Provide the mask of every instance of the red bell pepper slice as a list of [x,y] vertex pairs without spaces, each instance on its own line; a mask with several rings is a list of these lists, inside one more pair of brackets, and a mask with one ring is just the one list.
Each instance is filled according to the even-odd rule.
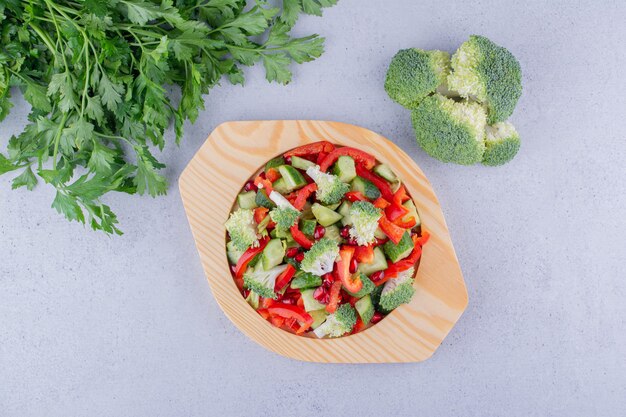
[[356,164],[356,171],[357,175],[371,182],[380,190],[382,197],[388,201],[393,201],[393,194],[390,186],[388,182],[381,177],[368,170],[368,169],[361,164]]
[[300,322],[301,324],[300,328],[296,330],[296,333],[301,333],[308,329],[313,322],[314,321],[311,315],[306,312],[303,308],[296,305],[285,304],[281,303],[277,303],[267,309],[270,315],[279,316],[287,320],[294,319],[294,320],[289,327],[296,321]]
[[355,293],[361,290],[363,283],[359,275],[354,275],[350,274],[350,263],[355,251],[355,247],[351,246],[343,246],[339,252],[340,260],[336,262],[337,270],[337,274],[343,285],[349,292]]
[[315,161],[317,165],[320,165],[325,158],[327,157],[328,153],[326,152],[320,152],[317,156],[316,161]]
[[257,311],[258,314],[262,316],[265,320],[269,319],[270,315],[267,309],[268,308],[259,308]]
[[254,219],[257,224],[259,224],[264,220],[267,215],[269,211],[269,209],[265,207],[258,207],[254,209]]
[[272,190],[273,190],[272,183],[267,179],[260,176],[257,176],[254,181],[255,186],[259,188],[263,188],[266,190],[268,197]]
[[278,170],[274,168],[269,168],[266,172],[266,179],[272,183],[279,179],[281,176]]
[[388,219],[394,223],[398,220],[401,220],[410,210],[400,204],[399,205],[394,198],[394,202],[385,208],[385,213]]
[[246,270],[249,263],[257,254],[261,253],[269,241],[269,235],[259,241],[259,247],[251,247],[246,250],[240,258],[237,263],[235,269],[235,275],[237,279],[241,279]]
[[284,157],[297,156],[303,156],[308,155],[317,154],[321,152],[330,152],[334,150],[335,146],[331,143],[327,141],[321,141],[312,143],[301,146],[291,150],[284,153]]
[[390,205],[390,204],[388,201],[381,197],[380,197],[374,201],[373,204],[376,207],[382,209],[384,209]]
[[355,252],[355,257],[358,263],[366,263],[368,264],[373,262],[374,258],[374,253],[373,246],[357,246]]
[[308,250],[312,247],[313,243],[312,241],[307,238],[303,232],[299,230],[298,223],[296,222],[290,229],[292,236],[296,242],[297,243],[304,248]]
[[427,243],[430,237],[430,233],[428,231],[424,230],[422,230],[422,234],[421,237],[418,238],[416,242],[416,245],[422,246]]
[[302,210],[307,200],[311,195],[311,194],[317,190],[317,186],[316,183],[311,183],[298,190],[297,192],[295,200],[293,204],[296,210]]
[[345,198],[351,202],[360,201],[368,201],[368,200],[361,192],[357,191],[350,191],[345,194]]
[[277,292],[281,290],[286,286],[287,286],[293,277],[296,271],[295,267],[288,263],[286,269],[277,277],[274,290]]
[[404,185],[403,183],[395,193],[394,192],[393,200],[396,204],[401,205],[405,202],[409,200],[410,198],[407,193]]
[[269,319],[273,326],[274,325],[276,327],[280,327],[284,324],[285,320],[285,318],[279,316],[271,315],[270,315]]
[[405,231],[406,230],[402,228],[389,221],[386,216],[383,215],[379,220],[379,225],[382,231],[397,245],[400,241]]
[[336,149],[329,153],[323,161],[319,164],[321,172],[326,172],[331,165],[341,156],[349,156],[353,158],[358,164],[356,165],[362,164],[366,170],[371,170],[375,166],[376,162],[375,157],[363,151],[350,147],[342,147]]
[[329,300],[326,306],[326,311],[329,313],[334,313],[337,309],[339,302],[339,298],[340,292],[342,285],[342,280],[338,280],[334,282],[331,286],[329,296]]
[[365,324],[364,323],[360,317],[358,317],[356,322],[350,334],[355,334],[361,331],[365,328]]
[[412,216],[405,222],[402,221],[402,218],[396,219],[393,223],[405,229],[412,229],[417,223],[415,217]]
[[276,302],[274,299],[270,298],[261,298],[260,301],[260,306],[262,309],[266,309],[276,303]]

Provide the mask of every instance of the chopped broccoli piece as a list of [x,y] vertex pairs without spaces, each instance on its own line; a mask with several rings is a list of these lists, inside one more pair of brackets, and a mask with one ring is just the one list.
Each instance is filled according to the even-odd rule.
[[352,226],[349,231],[351,237],[357,241],[358,245],[367,245],[375,241],[375,233],[378,226],[378,221],[382,215],[380,209],[376,208],[373,204],[366,201],[355,201],[350,208],[349,215],[352,222]]
[[504,164],[510,161],[517,153],[520,147],[520,137],[514,126],[509,122],[502,122],[486,127],[486,134],[485,143],[486,147],[482,162],[485,165],[492,166],[496,166]]
[[269,212],[270,216],[272,220],[276,223],[276,228],[279,230],[287,230],[296,223],[299,216],[300,216],[300,212],[294,209],[286,207],[276,207]]
[[283,208],[289,208],[295,210],[296,210],[294,206],[281,194],[273,190],[270,194],[269,197],[272,202],[278,207]]
[[492,124],[506,120],[513,112],[522,91],[520,64],[512,54],[505,48],[497,45],[483,36],[472,35],[469,40],[462,44],[453,56],[451,61],[453,72],[449,75],[447,80],[449,89],[456,91],[463,97],[473,99],[486,105],[488,110],[488,122]]
[[276,279],[288,266],[284,264],[272,268],[266,271],[262,267],[254,268],[248,268],[243,277],[244,281],[244,286],[262,297],[275,299],[277,296],[274,289]]
[[385,283],[380,297],[379,304],[381,310],[387,313],[393,310],[402,304],[410,302],[415,292],[413,285],[414,268],[411,268],[398,274],[398,277],[391,279]]
[[339,254],[339,248],[336,241],[327,238],[323,238],[313,244],[313,246],[304,255],[301,265],[301,270],[320,276],[332,271],[335,260]]
[[234,247],[242,251],[246,250],[251,246],[258,247],[258,239],[256,225],[254,218],[253,210],[240,208],[230,214],[229,219],[224,223]]
[[444,162],[451,162],[464,165],[470,165],[481,162],[485,149],[484,139],[485,135],[486,115],[482,106],[476,103],[468,102],[457,102],[438,94],[424,99],[417,109],[412,112],[412,120],[417,142],[431,156]]
[[384,87],[390,98],[405,107],[411,109],[415,108],[423,98],[436,91],[438,87],[444,84],[450,71],[450,55],[446,52],[434,50],[428,51],[415,48],[400,50],[391,60],[387,73]]
[[325,204],[334,204],[339,202],[350,188],[349,184],[342,182],[338,176],[326,173],[320,171],[319,166],[308,167],[306,172],[314,181],[317,184],[316,199]]
[[352,329],[356,323],[357,315],[355,309],[349,304],[343,304],[332,314],[327,317],[326,321],[314,330],[315,335],[319,338],[327,336],[330,337],[339,337],[352,330]]

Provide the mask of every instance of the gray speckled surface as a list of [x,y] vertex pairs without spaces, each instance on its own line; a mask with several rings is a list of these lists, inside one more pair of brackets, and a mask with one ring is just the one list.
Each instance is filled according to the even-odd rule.
[[[10,190],[9,177],[0,177],[0,415],[5,416],[144,416],[265,415],[269,410],[283,415],[398,415],[619,416],[626,407],[626,275],[624,271],[626,223],[626,90],[624,81],[626,4],[622,1],[498,2],[458,2],[416,1],[370,2],[343,0],[322,19],[304,18],[298,28],[303,34],[313,29],[327,36],[327,53],[320,60],[295,69],[295,81],[287,87],[266,84],[258,67],[249,71],[246,89],[226,85],[212,91],[199,123],[188,127],[181,149],[169,146],[163,156],[172,185],[169,196],[157,199],[111,196],[108,201],[118,210],[125,236],[112,239],[67,222],[50,209],[51,190],[42,185],[34,192]],[[177,177],[211,130],[223,120],[305,118],[338,120],[365,126],[392,139],[412,155],[430,179],[440,199],[466,279],[471,305],[432,359],[420,364],[371,366],[333,366],[296,362],[266,351],[243,336],[221,313],[205,281],[176,187]],[[497,168],[447,166],[427,157],[412,140],[408,113],[388,99],[381,85],[388,61],[398,48],[413,46],[453,51],[470,33],[482,33],[513,50],[523,66],[525,91],[513,118],[523,137],[523,147],[513,163]],[[24,122],[27,108],[21,101],[8,121],[0,125],[0,150]]]

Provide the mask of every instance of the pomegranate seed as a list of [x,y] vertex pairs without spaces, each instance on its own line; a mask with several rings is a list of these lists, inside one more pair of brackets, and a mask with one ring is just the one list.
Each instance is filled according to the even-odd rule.
[[302,252],[298,252],[295,256],[294,260],[295,259],[298,262],[302,262],[302,261],[304,258],[304,253]]
[[246,191],[257,191],[257,186],[251,181],[249,181],[245,184],[244,189]]
[[250,292],[250,290],[248,289],[244,289],[242,292],[243,297],[246,298],[247,298]]
[[379,281],[384,278],[385,274],[384,271],[377,271],[371,275],[370,279],[375,283]]
[[261,179],[266,179],[266,175],[265,172],[261,172],[259,175],[259,177],[263,178]]
[[328,301],[328,293],[324,287],[320,286],[314,291],[313,296],[316,300],[322,303],[326,304]]
[[294,300],[291,298],[286,298],[282,299],[282,301],[283,304],[287,304],[291,305],[295,304]]
[[345,226],[341,229],[340,234],[340,236],[344,238],[348,238],[350,235],[349,230],[350,232],[350,226]]
[[349,272],[351,273],[355,273],[358,267],[358,263],[356,259],[354,258],[352,258],[350,263]]
[[327,288],[331,288],[330,287],[334,281],[334,278],[332,273],[328,273],[323,276],[323,281],[322,285]]
[[292,258],[296,256],[299,252],[299,248],[295,247],[291,247],[286,250],[286,257],[288,258]]
[[286,158],[285,156],[285,161],[287,164],[291,164],[292,159],[291,156],[287,156]]
[[349,238],[348,240],[347,238],[347,244],[353,246],[358,246],[358,242],[353,238]]
[[373,324],[375,324],[379,322],[384,318],[383,314],[379,312],[375,312],[370,322]]
[[315,240],[318,240],[322,238],[325,234],[326,229],[323,226],[319,225],[315,227],[314,235],[313,236]]

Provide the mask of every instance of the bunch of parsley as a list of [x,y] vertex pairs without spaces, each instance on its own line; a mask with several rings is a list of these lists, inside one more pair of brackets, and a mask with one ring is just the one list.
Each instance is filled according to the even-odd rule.
[[[323,53],[323,39],[317,35],[295,38],[289,34],[300,13],[321,15],[322,8],[334,5],[338,0],[282,0],[282,7],[274,7],[262,0],[247,6],[245,0],[1,0],[0,5],[0,121],[6,118],[11,108],[10,89],[18,86],[33,109],[23,133],[10,139],[6,154],[0,154],[0,175],[17,170],[12,186],[32,189],[38,182],[37,176],[57,190],[52,206],[68,219],[90,224],[93,229],[120,234],[117,217],[100,198],[111,191],[157,196],[166,193],[167,181],[159,172],[165,166],[154,157],[152,150],[164,148],[164,132],[173,123],[177,144],[182,137],[185,118],[194,123],[204,106],[203,96],[225,76],[233,84],[244,84],[243,67],[262,61],[267,80],[285,84],[291,80],[290,64],[311,61]],[[168,86],[178,86],[180,101],[174,104]]]

